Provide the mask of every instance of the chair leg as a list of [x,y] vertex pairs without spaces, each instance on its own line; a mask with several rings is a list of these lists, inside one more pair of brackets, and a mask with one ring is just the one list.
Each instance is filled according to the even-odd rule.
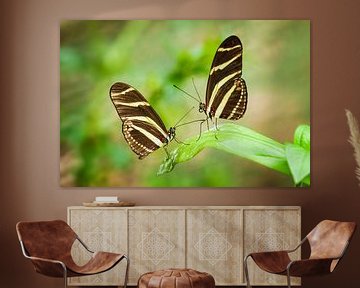
[[251,288],[249,277],[247,262],[247,260],[250,255],[247,255],[244,259],[244,270],[245,276],[247,287],[247,288]]
[[126,256],[123,257],[126,259],[126,270],[125,275],[124,284],[123,288],[127,288],[128,277],[129,269],[130,259]]
[[65,265],[63,263],[62,266],[64,271],[63,276],[64,274],[64,287],[67,288],[68,287],[67,282],[67,269]]
[[287,280],[288,288],[291,288],[291,280],[289,272],[289,269],[287,269]]

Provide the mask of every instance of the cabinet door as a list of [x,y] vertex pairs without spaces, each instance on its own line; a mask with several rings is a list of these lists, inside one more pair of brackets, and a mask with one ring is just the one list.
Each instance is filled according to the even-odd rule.
[[[127,254],[127,217],[125,209],[105,209],[69,209],[68,220],[69,224],[89,248],[94,251],[102,251],[119,253],[123,253]],[[121,261],[117,266],[106,272],[91,276],[69,278],[69,285],[94,285],[98,286],[109,285],[122,285],[124,280],[126,261]],[[77,240],[73,246],[72,253],[73,257],[76,263],[83,264],[87,262],[90,257],[88,253]]]
[[[246,255],[252,252],[272,251],[277,250],[283,250],[295,248],[301,242],[300,219],[300,209],[263,209],[251,210],[244,210],[244,254]],[[251,258],[248,260],[249,268],[249,274],[251,285],[286,285],[286,277],[267,273],[258,268]],[[296,253],[292,253],[293,258],[300,259],[301,254],[299,249]],[[292,278],[292,284],[297,285],[301,284],[299,278]]]
[[140,275],[146,272],[168,268],[185,268],[185,210],[147,209],[135,209],[129,211],[129,254],[131,261],[129,280],[131,284],[136,284]]
[[187,266],[196,270],[208,272],[214,276],[217,285],[238,285],[243,282],[242,277],[242,265],[243,261],[242,246],[243,235],[242,228],[242,210],[224,210],[220,209],[212,210],[187,210]]

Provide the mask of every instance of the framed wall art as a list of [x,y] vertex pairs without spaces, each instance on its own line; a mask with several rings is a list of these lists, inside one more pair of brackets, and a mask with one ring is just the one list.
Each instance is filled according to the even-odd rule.
[[66,20],[61,23],[60,56],[60,182],[63,187],[293,187],[308,187],[310,183],[310,21],[303,20],[80,20]]

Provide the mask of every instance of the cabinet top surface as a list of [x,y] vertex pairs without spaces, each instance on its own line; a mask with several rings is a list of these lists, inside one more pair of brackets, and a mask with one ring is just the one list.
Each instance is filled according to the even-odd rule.
[[196,210],[209,209],[229,210],[244,209],[249,210],[253,209],[257,210],[266,209],[292,210],[300,210],[302,206],[143,206],[121,207],[95,207],[75,206],[69,206],[68,209],[116,209],[149,210],[153,209],[176,210],[183,210],[192,209]]

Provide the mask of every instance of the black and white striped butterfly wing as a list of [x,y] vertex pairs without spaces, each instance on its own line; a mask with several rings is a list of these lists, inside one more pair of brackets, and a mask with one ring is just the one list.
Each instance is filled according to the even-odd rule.
[[110,97],[114,105],[119,116],[123,123],[122,130],[124,136],[131,149],[142,159],[168,142],[168,133],[163,122],[159,116],[139,91],[127,84],[118,82],[113,85],[110,90]]
[[236,120],[242,117],[246,111],[247,99],[247,90],[245,80],[241,78],[242,74],[242,54],[243,50],[241,41],[238,37],[233,35],[223,41],[217,50],[212,63],[209,75],[207,86],[205,103],[206,107],[206,113],[212,118],[221,118],[225,119]]
[[[158,130],[154,129],[154,126],[146,122],[139,120],[126,120],[123,122],[122,131],[125,139],[130,147],[139,157],[139,159],[142,159],[165,144],[158,138],[163,137]],[[149,130],[154,130],[150,132]]]

